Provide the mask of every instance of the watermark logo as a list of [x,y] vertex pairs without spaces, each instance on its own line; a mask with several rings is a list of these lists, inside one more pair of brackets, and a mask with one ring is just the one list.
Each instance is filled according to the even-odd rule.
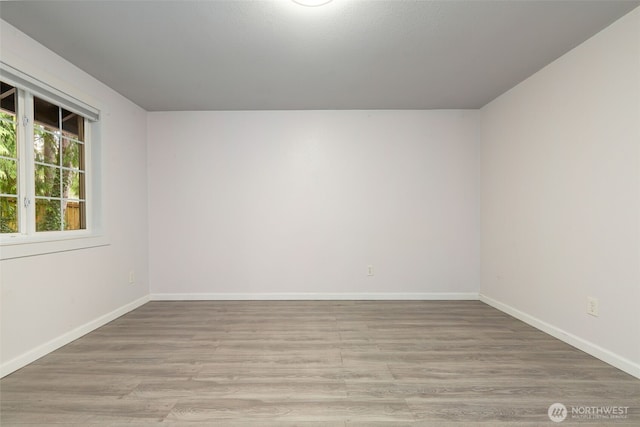
[[553,403],[548,410],[548,416],[550,420],[554,422],[559,423],[565,420],[567,416],[568,412],[566,406],[561,403]]
[[628,406],[571,406],[570,411],[563,403],[553,403],[548,409],[548,416],[551,421],[558,423],[562,422],[568,417],[574,420],[578,419],[585,420],[607,420],[626,419],[628,418],[629,408]]

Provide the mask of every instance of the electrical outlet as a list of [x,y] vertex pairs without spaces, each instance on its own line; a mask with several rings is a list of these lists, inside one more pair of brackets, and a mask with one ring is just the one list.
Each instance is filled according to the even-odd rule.
[[135,275],[134,271],[130,271],[129,274],[129,284],[134,284],[135,282]]
[[367,276],[373,276],[374,274],[374,270],[372,265],[368,265],[367,268]]
[[593,297],[587,297],[587,313],[592,316],[597,317],[599,316],[599,306],[598,299]]

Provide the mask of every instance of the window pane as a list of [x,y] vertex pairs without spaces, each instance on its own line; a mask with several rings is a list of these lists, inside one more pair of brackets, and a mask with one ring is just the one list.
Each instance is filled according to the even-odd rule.
[[4,159],[0,158],[0,194],[11,195],[17,195],[17,182],[18,164],[17,160]]
[[86,228],[85,220],[85,202],[67,201],[64,212],[65,224],[65,230],[78,230]]
[[63,193],[61,197],[71,199],[84,199],[84,173],[76,171],[68,170],[62,170],[63,180]]
[[34,143],[35,173],[36,207],[36,231],[80,230],[86,228],[84,142],[84,118],[76,114],[41,99],[34,98]]
[[4,195],[0,197],[0,233],[14,233],[19,231],[19,225],[18,220],[19,216],[18,193],[18,159],[16,106],[17,92],[14,87],[0,81],[0,155],[4,158],[0,158],[0,194]]
[[36,231],[58,231],[62,229],[61,202],[60,200],[54,200],[36,199]]
[[35,176],[35,184],[36,196],[53,197],[60,197],[60,168],[41,165],[36,165]]
[[62,125],[63,135],[70,138],[81,141],[84,141],[84,118],[76,114],[63,109],[62,110]]
[[60,107],[38,98],[34,96],[34,122],[58,130],[60,129]]
[[65,138],[62,138],[62,147],[63,153],[62,162],[62,166],[70,168],[79,169],[83,169],[83,144],[78,143]]
[[41,126],[34,126],[34,158],[36,162],[40,162],[57,165],[60,165],[60,137],[57,135],[47,131]]
[[17,150],[16,125],[15,116],[0,110],[0,156],[4,156],[8,157],[17,158]]
[[17,198],[13,197],[0,197],[0,233],[13,233],[18,232],[18,217]]
[[15,114],[16,110],[16,102],[15,104],[16,96],[16,89],[12,86],[3,82],[0,82],[0,109]]

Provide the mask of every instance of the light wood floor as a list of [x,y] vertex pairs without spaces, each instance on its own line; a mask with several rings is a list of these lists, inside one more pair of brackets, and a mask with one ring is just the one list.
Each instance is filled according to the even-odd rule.
[[1,380],[0,385],[0,424],[4,427],[14,425],[152,425],[160,423],[190,426],[347,426],[554,425],[547,416],[548,405],[557,402],[577,406],[629,406],[627,420],[568,420],[559,425],[640,425],[640,381],[478,301],[228,301],[224,302],[151,302]]

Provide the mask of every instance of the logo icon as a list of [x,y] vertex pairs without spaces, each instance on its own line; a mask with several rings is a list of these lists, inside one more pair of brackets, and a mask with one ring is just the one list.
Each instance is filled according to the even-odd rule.
[[550,420],[554,422],[559,423],[565,420],[567,416],[567,408],[561,403],[555,403],[549,406],[548,412],[548,416]]

